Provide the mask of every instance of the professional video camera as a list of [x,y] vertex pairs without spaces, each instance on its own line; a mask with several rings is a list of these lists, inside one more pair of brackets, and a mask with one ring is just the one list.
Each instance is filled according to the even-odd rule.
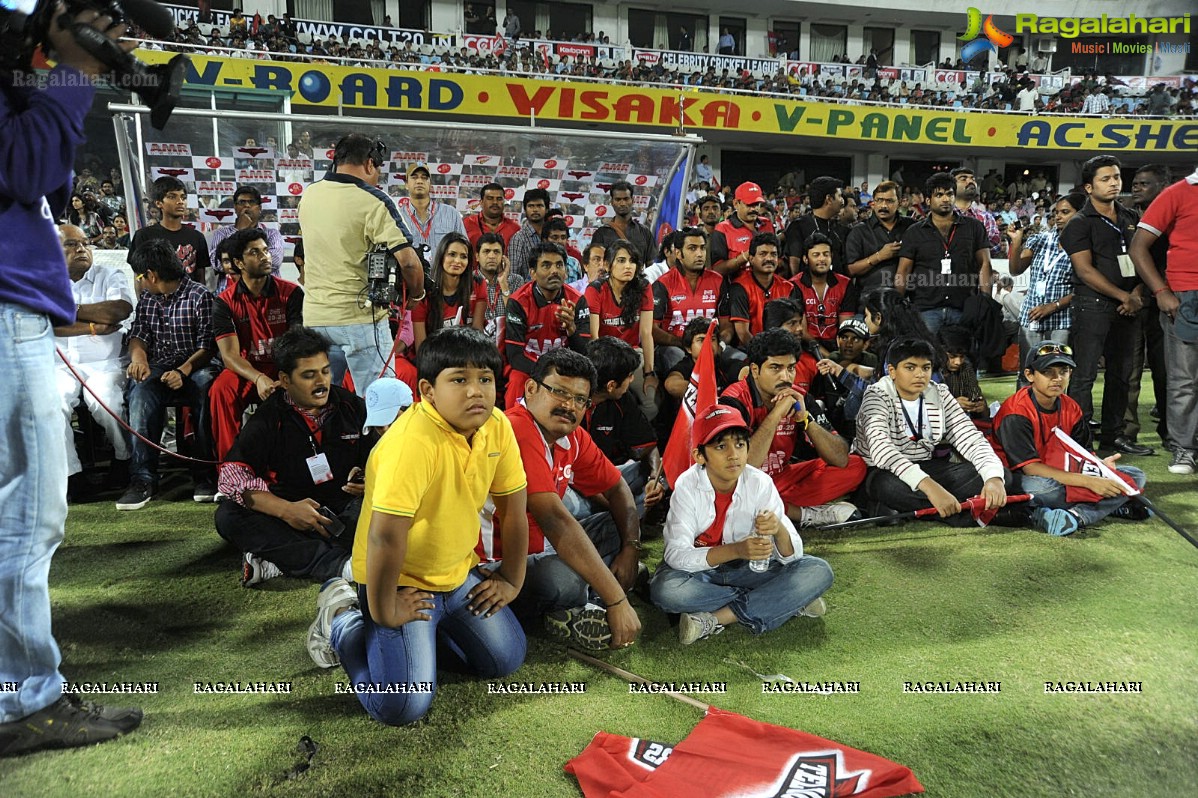
[[[399,296],[399,287],[402,280],[398,270],[396,261],[385,245],[377,245],[368,252],[366,259],[367,285],[365,292],[366,299],[372,304],[378,307],[390,307]],[[426,256],[431,249],[425,244],[419,244],[413,246],[424,268],[424,274],[428,274],[430,269]]]
[[[156,38],[165,39],[171,36],[175,27],[171,13],[153,0],[62,0],[66,13],[59,16],[59,26],[69,31],[82,48],[111,70],[109,76],[116,87],[135,91],[151,109],[150,119],[154,129],[163,129],[178,100],[187,59],[185,55],[177,55],[166,64],[148,66],[120,48],[117,44],[95,28],[73,20],[75,16],[88,9],[111,18],[114,24],[128,22],[143,29]],[[34,54],[39,46],[48,54],[50,28],[61,0],[0,0],[0,71],[30,71]]]

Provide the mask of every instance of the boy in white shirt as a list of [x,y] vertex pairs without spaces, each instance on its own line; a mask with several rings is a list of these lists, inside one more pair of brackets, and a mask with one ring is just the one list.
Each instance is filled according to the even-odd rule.
[[665,555],[651,584],[652,602],[668,613],[680,613],[679,638],[683,646],[723,631],[724,627],[738,622],[756,634],[772,630],[798,614],[819,618],[827,610],[821,596],[832,584],[833,572],[824,560],[803,554],[802,542],[769,475],[747,464],[749,432],[739,412],[717,404],[695,419],[692,435],[694,464],[677,481],[664,531]]

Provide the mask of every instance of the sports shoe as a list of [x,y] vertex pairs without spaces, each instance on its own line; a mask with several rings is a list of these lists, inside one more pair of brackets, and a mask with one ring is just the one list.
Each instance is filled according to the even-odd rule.
[[1136,521],[1140,521],[1147,520],[1150,516],[1150,511],[1140,502],[1133,498],[1127,501],[1112,513],[1111,517],[1125,520]]
[[1032,518],[1033,523],[1036,528],[1053,536],[1065,536],[1075,533],[1082,525],[1080,519],[1073,513],[1065,509],[1058,509],[1039,507],[1033,511]]
[[1174,449],[1172,459],[1168,467],[1168,471],[1173,474],[1184,475],[1191,475],[1195,473],[1196,466],[1194,453],[1179,446]]
[[326,581],[322,586],[318,596],[316,617],[309,629],[306,643],[308,652],[314,663],[321,668],[333,668],[339,664],[339,658],[330,641],[332,622],[339,611],[359,606],[357,593],[348,580],[341,577],[335,577]]
[[799,615],[806,617],[817,618],[824,616],[827,611],[827,607],[826,603],[822,597],[818,597],[799,611]]
[[283,572],[274,564],[252,553],[246,552],[243,557],[241,582],[243,587],[250,587],[259,583],[278,577],[283,576]]
[[135,478],[127,490],[116,502],[116,510],[134,510],[141,509],[152,499],[153,489],[149,482]]
[[137,728],[142,719],[142,710],[134,708],[105,708],[83,700],[73,694],[64,694],[60,699],[47,707],[19,720],[0,724],[0,757],[18,755],[41,750],[85,746],[109,740]]
[[553,637],[590,650],[601,650],[609,647],[612,639],[612,634],[606,619],[606,609],[592,604],[551,612],[545,615],[544,624],[545,631]]
[[214,502],[218,494],[215,486],[211,481],[205,480],[195,484],[193,491],[193,500],[197,503],[209,503]]
[[835,502],[818,506],[801,508],[800,527],[824,526],[861,518],[856,506],[848,502]]
[[707,612],[698,612],[694,613],[681,613],[678,629],[679,640],[682,645],[690,645],[698,640],[710,637],[723,632],[725,627],[718,622],[714,614]]

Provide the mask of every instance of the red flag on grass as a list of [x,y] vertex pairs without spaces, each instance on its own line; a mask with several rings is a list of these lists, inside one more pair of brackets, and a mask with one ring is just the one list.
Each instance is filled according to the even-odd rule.
[[693,464],[691,430],[694,418],[701,412],[714,405],[717,399],[717,389],[715,373],[713,342],[717,335],[717,321],[713,319],[704,340],[686,392],[662,457],[663,471],[670,486]]
[[565,769],[577,777],[586,798],[673,798],[689,795],[711,798],[779,798],[783,796],[808,796],[886,798],[923,792],[923,787],[908,768],[878,756],[810,734],[761,722],[713,707],[685,740],[672,748],[667,744],[600,733],[580,755],[566,764]]
[[[1139,495],[1140,491],[1131,477],[1111,467],[1096,455],[1080,445],[1057,426],[1048,442],[1045,458],[1045,463],[1050,466],[1068,472],[1104,478],[1126,484],[1124,493],[1129,496]],[[1066,486],[1066,501],[1092,503],[1100,501],[1103,497],[1087,488],[1071,486]]]

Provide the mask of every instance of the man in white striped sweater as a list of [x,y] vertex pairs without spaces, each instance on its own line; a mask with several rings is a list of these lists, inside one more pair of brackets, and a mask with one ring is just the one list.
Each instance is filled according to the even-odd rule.
[[[901,513],[934,506],[942,519],[953,526],[969,526],[975,524],[970,514],[961,514],[960,501],[981,494],[986,500],[987,509],[1003,508],[1007,498],[1005,483],[1010,477],[997,455],[945,385],[931,382],[935,350],[925,339],[909,338],[896,341],[890,348],[886,375],[866,390],[858,418],[854,448],[870,467],[863,488],[870,502],[867,514],[882,514],[888,509]],[[995,521],[1018,525],[1031,521],[1016,510]],[[951,462],[950,456],[955,449],[964,462]]]

